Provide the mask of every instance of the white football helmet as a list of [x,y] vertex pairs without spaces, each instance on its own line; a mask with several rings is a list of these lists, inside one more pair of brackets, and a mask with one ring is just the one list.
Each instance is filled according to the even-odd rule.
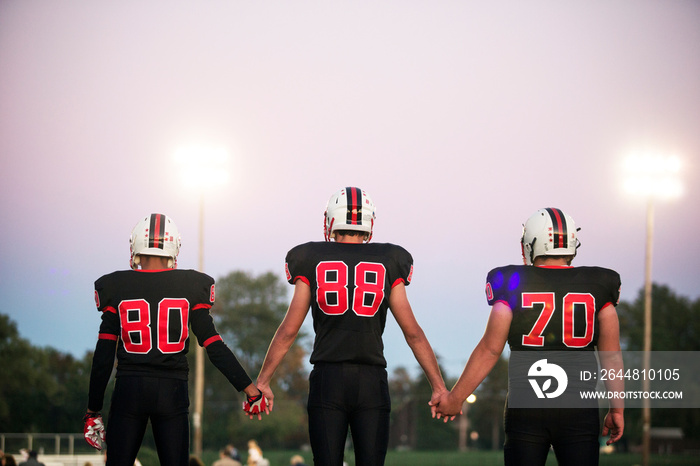
[[371,241],[374,221],[376,217],[374,204],[369,196],[362,190],[356,187],[346,187],[333,195],[329,200],[324,215],[324,237],[326,241],[330,241],[333,235],[336,230],[348,230],[364,232],[367,234],[367,242]]
[[177,268],[177,258],[181,244],[181,240],[179,232],[174,222],[166,215],[154,213],[140,220],[133,229],[130,238],[130,248],[131,254],[130,265],[132,269],[136,269],[140,262],[139,255],[148,255],[169,257],[168,268]]
[[569,255],[574,257],[580,244],[576,236],[578,231],[572,218],[556,208],[544,208],[531,215],[523,227],[523,234],[521,239],[522,253],[526,265],[532,265],[536,257],[546,255]]

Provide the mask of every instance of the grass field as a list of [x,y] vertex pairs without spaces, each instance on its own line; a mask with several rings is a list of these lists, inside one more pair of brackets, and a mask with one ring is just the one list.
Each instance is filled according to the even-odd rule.
[[[385,466],[503,466],[503,452],[480,451],[460,452],[427,452],[423,451],[403,452],[389,451]],[[651,466],[697,466],[700,462],[700,457],[691,455],[651,455]],[[604,454],[600,456],[600,466],[628,466],[641,465],[641,454],[624,453]],[[265,451],[264,456],[270,460],[271,466],[288,466],[290,457],[295,454],[300,454],[305,458],[307,466],[312,466],[312,456],[310,452],[287,451]],[[203,459],[206,466],[210,466],[217,456],[214,452],[204,452]],[[347,466],[361,466],[355,464],[352,452],[346,455]],[[556,466],[554,455],[551,451],[546,466]],[[143,466],[157,466],[157,461],[152,465],[148,464],[142,459]]]

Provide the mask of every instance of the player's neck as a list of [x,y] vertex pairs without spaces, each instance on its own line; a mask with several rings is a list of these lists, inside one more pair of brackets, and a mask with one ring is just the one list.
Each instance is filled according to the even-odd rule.
[[533,265],[539,267],[567,267],[571,266],[571,265],[568,259],[564,257],[559,257],[555,258],[543,256],[538,256],[535,260]]
[[350,236],[348,235],[338,235],[336,234],[335,238],[335,242],[340,243],[362,244],[364,241],[364,237],[361,235]]

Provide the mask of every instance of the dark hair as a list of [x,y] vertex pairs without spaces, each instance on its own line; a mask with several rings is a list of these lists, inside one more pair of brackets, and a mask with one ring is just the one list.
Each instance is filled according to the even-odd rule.
[[[571,265],[572,262],[575,256],[575,255],[570,254],[564,255],[547,255],[541,254],[543,255],[538,255],[535,259],[539,258],[546,259],[566,259],[568,265]],[[534,264],[534,259],[533,262]]]
[[367,232],[354,230],[343,230],[337,229],[339,230],[334,230],[333,234],[337,234],[337,235],[354,237],[355,236],[366,236],[370,233]]

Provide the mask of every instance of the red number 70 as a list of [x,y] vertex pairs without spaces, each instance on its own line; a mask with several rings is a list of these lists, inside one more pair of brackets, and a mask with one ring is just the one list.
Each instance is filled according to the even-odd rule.
[[[587,346],[593,340],[594,332],[595,298],[590,293],[569,293],[563,297],[562,340],[567,347],[580,348]],[[522,345],[544,347],[544,339],[542,335],[550,320],[555,310],[555,293],[522,293],[522,308],[534,308],[536,304],[542,304],[542,309],[529,334],[522,337]],[[574,336],[574,313],[577,304],[585,314],[585,331],[583,336]],[[581,329],[576,329],[579,334]]]

